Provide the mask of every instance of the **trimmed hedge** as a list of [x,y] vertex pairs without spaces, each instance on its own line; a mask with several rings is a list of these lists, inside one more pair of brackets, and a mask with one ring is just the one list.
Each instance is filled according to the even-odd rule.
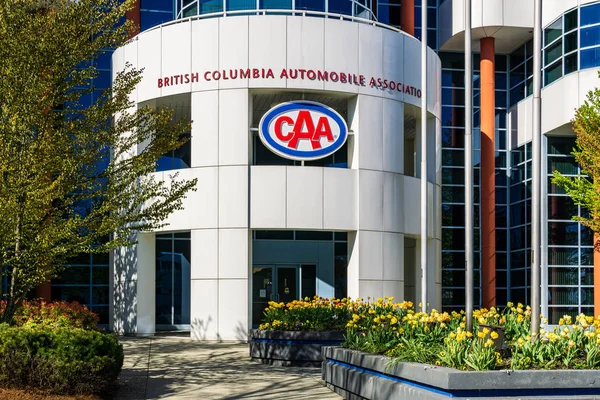
[[46,326],[32,326],[12,327],[2,323],[0,327],[0,386],[18,388],[34,388],[54,393],[69,394],[88,394],[101,392],[113,385],[119,374],[123,363],[123,349],[115,336],[106,333],[76,328],[53,328]]

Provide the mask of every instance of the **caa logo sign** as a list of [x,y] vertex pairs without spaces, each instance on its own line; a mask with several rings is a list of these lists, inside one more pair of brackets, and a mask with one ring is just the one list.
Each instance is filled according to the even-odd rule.
[[327,157],[341,148],[346,141],[348,133],[345,121],[336,111],[320,103],[305,101],[294,101],[277,105],[266,113],[262,118],[259,125],[259,131],[260,137],[265,146],[275,153],[285,158],[296,160],[313,160]]

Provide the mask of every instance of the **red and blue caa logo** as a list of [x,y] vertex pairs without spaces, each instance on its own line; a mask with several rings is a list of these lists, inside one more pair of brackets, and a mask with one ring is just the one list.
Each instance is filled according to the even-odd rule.
[[308,101],[295,101],[280,104],[269,110],[262,118],[259,125],[259,134],[264,145],[275,153],[285,158],[296,160],[313,160],[327,157],[341,148],[346,141],[348,134],[345,121],[336,111],[322,104]]

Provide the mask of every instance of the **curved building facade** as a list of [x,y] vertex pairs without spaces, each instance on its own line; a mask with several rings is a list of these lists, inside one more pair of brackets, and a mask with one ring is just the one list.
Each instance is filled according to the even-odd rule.
[[[204,340],[246,340],[248,330],[259,321],[267,302],[315,296],[381,297],[385,295],[415,300],[420,297],[420,202],[427,201],[429,212],[427,252],[429,266],[428,291],[431,307],[441,307],[441,213],[441,174],[440,131],[441,103],[440,58],[430,49],[427,64],[428,198],[420,199],[420,108],[422,95],[420,41],[394,28],[357,18],[334,15],[296,15],[284,10],[278,15],[204,15],[167,23],[141,33],[113,54],[113,72],[122,71],[127,63],[144,70],[144,78],[131,98],[137,106],[172,107],[176,119],[192,119],[189,143],[159,161],[155,178],[169,181],[171,175],[198,179],[197,189],[184,200],[184,208],[170,216],[163,230],[139,235],[139,245],[113,254],[113,298],[112,327],[119,333],[152,334],[161,329],[189,329],[193,338]],[[335,152],[320,158],[303,160],[275,152],[260,136],[261,120],[272,110],[291,102],[314,104],[339,116],[347,128],[347,139]],[[298,122],[302,111],[275,122],[277,138],[321,131],[321,120]],[[324,145],[300,136],[298,146]]]

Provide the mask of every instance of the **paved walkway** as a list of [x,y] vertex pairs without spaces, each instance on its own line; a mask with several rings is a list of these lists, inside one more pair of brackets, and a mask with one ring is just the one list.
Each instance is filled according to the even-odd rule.
[[195,342],[188,339],[176,337],[154,337],[152,338],[122,338],[125,355],[125,361],[118,383],[118,389],[113,399],[118,400],[157,399],[167,398],[176,399],[318,399],[342,399],[322,385],[320,369],[316,368],[275,367],[251,362],[247,344],[210,344]]

